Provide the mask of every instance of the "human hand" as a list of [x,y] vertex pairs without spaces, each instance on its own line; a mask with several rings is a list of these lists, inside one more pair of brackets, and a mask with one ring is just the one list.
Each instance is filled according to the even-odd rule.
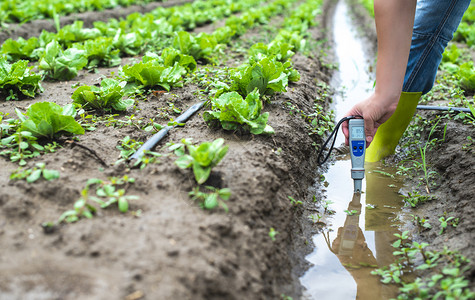
[[[381,125],[389,119],[396,109],[399,98],[387,98],[374,93],[368,98],[358,103],[344,115],[346,116],[360,116],[364,119],[366,142],[367,147],[370,145],[379,126]],[[345,137],[345,141],[346,145],[349,145],[349,135],[348,122],[344,122],[342,125],[342,130]]]

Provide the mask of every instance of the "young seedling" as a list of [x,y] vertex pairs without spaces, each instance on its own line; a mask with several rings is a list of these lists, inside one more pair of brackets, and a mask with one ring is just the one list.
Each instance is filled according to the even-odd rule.
[[10,176],[10,180],[20,180],[25,179],[29,183],[34,182],[41,178],[50,181],[59,178],[60,174],[58,171],[45,168],[45,163],[37,163],[36,166],[30,169],[24,169],[20,168],[12,172]]
[[351,216],[356,214],[359,212],[356,210],[344,210],[345,213],[349,216]]
[[325,202],[323,206],[324,210],[324,213],[333,214],[335,213],[334,210],[330,209],[329,206],[334,203],[332,200],[327,199],[326,201],[325,199]]
[[200,191],[200,186],[196,186],[193,191],[189,192],[189,196],[192,197],[192,200],[198,200],[201,208],[209,210],[215,209],[216,207],[220,206],[228,213],[228,208],[224,201],[226,201],[230,198],[231,194],[231,189],[227,188],[218,189],[211,186],[205,186],[205,188],[212,192],[204,192]]
[[[126,175],[122,177],[112,177],[107,181],[94,178],[87,181],[86,186],[81,192],[81,197],[74,204],[74,208],[63,213],[56,222],[46,222],[41,225],[46,229],[51,228],[63,222],[70,223],[76,222],[82,217],[91,219],[98,209],[90,202],[93,201],[100,204],[101,208],[105,208],[115,203],[116,203],[120,212],[127,212],[129,207],[128,201],[138,199],[138,196],[133,196],[125,195],[125,191],[129,184],[135,182],[135,179],[129,177]],[[90,196],[89,194],[90,190],[93,186],[96,186],[96,196]],[[117,189],[118,186],[124,186],[124,189]]]
[[309,216],[308,215],[309,220],[310,220],[315,224],[324,223],[320,221],[323,216],[318,214],[313,214]]
[[[219,138],[212,142],[207,142],[201,143],[198,147],[190,144],[186,146],[190,155],[184,154],[175,161],[177,166],[183,169],[192,168],[197,183],[201,185],[207,181],[211,173],[211,169],[219,163],[225,156],[228,150],[228,146],[224,146],[224,139]],[[180,151],[180,147],[174,148],[175,153],[183,153],[183,147]]]
[[97,210],[95,207],[88,202],[88,195],[90,187],[88,183],[85,188],[81,192],[81,197],[74,204],[74,208],[65,212],[60,216],[56,222],[48,222],[42,224],[45,229],[50,228],[54,226],[63,222],[72,223],[78,221],[81,217],[85,217],[91,219]]
[[299,200],[297,200],[290,196],[288,196],[289,199],[292,205],[292,206],[296,207],[300,205],[303,205],[303,202]]
[[269,231],[269,236],[273,242],[276,240],[276,235],[280,233],[277,231],[272,227],[271,227]]
[[428,221],[428,220],[422,217],[420,217],[416,215],[412,215],[415,223],[418,227],[419,228],[419,232],[426,230],[428,230],[432,228],[432,226]]
[[403,197],[404,205],[407,207],[411,206],[412,207],[416,207],[418,204],[426,202],[434,199],[434,197],[425,195],[420,195],[419,192],[415,191],[414,190],[411,194],[409,191],[408,195]]
[[459,218],[451,217],[446,218],[445,216],[441,216],[439,219],[440,223],[441,230],[440,230],[439,234],[442,234],[449,225],[450,225],[453,227],[457,227],[459,222]]
[[431,136],[435,130],[436,127],[440,121],[439,119],[431,129],[428,136],[427,141],[424,146],[425,147],[419,147],[421,157],[422,161],[422,168],[424,172],[424,178],[426,185],[426,190],[429,195],[431,193],[429,180],[432,175],[437,174],[435,171],[429,171],[428,168],[426,160],[426,153],[429,145],[433,145],[432,144],[438,140],[436,139],[430,140]]

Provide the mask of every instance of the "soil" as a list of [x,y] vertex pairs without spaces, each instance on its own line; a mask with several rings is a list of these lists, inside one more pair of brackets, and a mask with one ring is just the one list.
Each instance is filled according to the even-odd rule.
[[[18,166],[4,158],[0,159],[0,280],[0,299],[278,299],[282,293],[297,299],[302,295],[298,278],[306,268],[305,256],[311,249],[304,215],[312,206],[313,187],[322,170],[317,167],[314,143],[322,143],[307,134],[305,121],[289,113],[286,103],[290,102],[305,113],[312,113],[314,100],[319,91],[318,82],[329,82],[330,74],[316,54],[309,57],[297,54],[292,61],[301,74],[301,81],[289,86],[287,93],[277,95],[264,107],[270,114],[269,123],[277,132],[271,136],[256,136],[208,128],[200,113],[190,119],[185,127],[172,130],[155,150],[166,155],[165,143],[192,137],[195,143],[223,138],[230,149],[222,162],[214,168],[208,184],[217,187],[229,187],[232,191],[228,214],[222,210],[206,211],[190,200],[188,193],[196,185],[191,171],[179,169],[174,163],[174,156],[163,155],[159,164],[152,164],[141,170],[115,163],[119,155],[116,145],[127,135],[137,141],[144,141],[152,135],[129,125],[120,128],[102,125],[80,137],[78,143],[96,152],[105,165],[92,152],[62,140],[60,150],[29,160],[28,167],[43,161],[49,169],[60,170],[61,178],[50,182],[41,180],[31,184],[9,180],[9,175]],[[418,237],[439,248],[448,245],[475,261],[473,230],[474,158],[473,152],[461,151],[467,135],[475,136],[473,129],[454,121],[449,121],[446,142],[429,153],[427,161],[439,171],[438,188],[432,191],[439,199],[422,205],[420,213],[435,218],[446,212],[461,218],[458,228],[448,228],[445,235],[437,235],[437,229],[421,233]],[[130,212],[123,214],[112,208],[100,210],[94,218],[56,227],[46,233],[40,225],[44,222],[56,220],[64,211],[71,209],[89,179],[125,175],[135,178],[136,182],[128,186],[126,195],[137,195],[140,199],[131,201]],[[0,103],[0,111],[14,114],[14,108],[23,109],[34,102],[51,101],[63,105],[71,102],[72,84],[96,84],[101,75],[110,75],[116,68],[93,73],[81,72],[79,77],[69,82],[44,83],[45,92],[33,100]],[[127,113],[146,120],[160,114],[170,101],[183,110],[199,101],[197,86],[190,84],[184,88],[150,95],[145,101],[139,101],[136,110]],[[320,27],[312,32],[317,39],[324,39],[324,24],[331,6],[327,0]],[[240,58],[239,54],[226,53],[232,58],[225,65],[236,65]],[[24,31],[41,29],[39,22],[24,26]],[[95,19],[109,19],[108,12],[95,12]],[[288,196],[304,202],[300,207],[292,206]],[[270,227],[278,232],[275,242],[269,236]],[[243,38],[252,39],[260,32],[256,30]],[[84,18],[81,13],[68,18]],[[12,32],[7,37],[23,35]]]
[[[282,293],[296,297],[301,294],[298,276],[304,263],[304,255],[296,256],[292,249],[296,243],[304,245],[303,238],[296,232],[303,209],[291,205],[288,195],[300,201],[308,198],[316,173],[316,155],[313,143],[322,141],[309,138],[304,120],[289,113],[285,103],[291,103],[307,114],[312,113],[313,104],[319,88],[315,82],[329,82],[328,72],[315,54],[312,58],[296,54],[293,60],[301,75],[301,81],[289,86],[288,92],[275,96],[265,108],[270,114],[269,123],[277,133],[271,136],[255,136],[212,129],[206,125],[200,113],[189,120],[185,127],[172,130],[155,150],[166,154],[165,143],[192,137],[195,143],[223,138],[230,149],[222,162],[215,167],[207,184],[218,188],[229,187],[232,191],[228,214],[222,210],[206,211],[190,200],[188,194],[196,185],[191,171],[179,169],[170,155],[163,155],[160,163],[148,165],[144,170],[131,168],[125,164],[115,164],[119,155],[116,145],[127,135],[135,140],[144,141],[152,135],[131,126],[117,128],[98,125],[96,130],[79,137],[80,148],[62,138],[61,147],[56,152],[29,160],[27,167],[32,167],[39,162],[45,162],[47,168],[61,171],[61,178],[50,182],[40,180],[34,183],[9,180],[9,174],[19,166],[4,158],[0,159],[0,249],[0,299],[278,299]],[[123,214],[112,208],[99,210],[95,218],[58,226],[45,232],[40,225],[44,222],[55,221],[65,211],[71,209],[89,179],[125,175],[136,179],[127,188],[127,195],[137,195],[139,200],[130,201],[130,212]],[[110,75],[116,68],[91,73],[82,72],[74,81],[44,83],[45,92],[34,99],[15,102],[0,101],[0,111],[15,115],[14,108],[24,109],[34,102],[53,101],[62,105],[70,103],[74,83],[97,84],[101,75]],[[135,111],[126,113],[147,120],[159,114],[172,102],[182,110],[200,101],[197,85],[189,84],[185,88],[150,95],[145,101],[139,101]],[[226,64],[235,65],[242,54],[228,54],[232,59]],[[270,227],[278,232],[275,242],[269,236]],[[244,37],[251,40],[261,33],[256,30]],[[95,14],[100,20],[110,16],[105,12]],[[315,29],[315,38],[321,38],[319,29]],[[308,246],[296,250],[309,251]]]
[[[430,169],[436,172],[435,184],[431,188],[431,194],[435,199],[427,202],[415,209],[411,209],[409,213],[426,218],[434,228],[420,232],[418,228],[412,227],[412,234],[418,240],[430,243],[430,248],[441,251],[446,247],[452,250],[456,250],[466,257],[470,259],[468,277],[474,288],[475,278],[475,254],[473,250],[475,246],[475,226],[472,222],[475,218],[475,205],[472,200],[475,193],[475,150],[473,145],[466,150],[461,148],[468,143],[467,136],[475,136],[475,130],[473,126],[450,120],[442,123],[431,137],[443,139],[445,123],[447,125],[445,141],[438,144],[427,152],[427,163]],[[455,227],[449,225],[443,234],[439,234],[440,229],[439,220],[441,216],[459,218],[459,224]],[[419,190],[421,194],[426,194],[425,188],[420,186],[421,180],[407,180],[405,191]],[[429,119],[434,119],[438,113],[428,112],[420,114]],[[431,128],[427,128],[422,138],[426,140]]]

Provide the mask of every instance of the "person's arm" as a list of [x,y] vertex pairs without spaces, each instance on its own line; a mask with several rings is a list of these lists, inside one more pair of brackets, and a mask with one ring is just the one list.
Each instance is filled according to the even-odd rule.
[[[367,145],[371,143],[378,127],[387,120],[394,112],[397,106],[402,89],[410,49],[416,4],[416,0],[374,0],[374,7],[376,28],[378,43],[378,57],[376,67],[376,83],[374,92],[371,96],[355,105],[346,115],[361,115],[365,120],[365,130]],[[342,127],[348,145],[348,124],[344,123]]]

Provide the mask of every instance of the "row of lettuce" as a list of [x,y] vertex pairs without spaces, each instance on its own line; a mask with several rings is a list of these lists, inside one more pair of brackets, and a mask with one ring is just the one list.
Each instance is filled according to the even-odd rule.
[[[211,1],[197,1],[191,4],[168,8],[159,8],[150,13],[144,14],[133,13],[124,20],[111,19],[107,22],[95,22],[93,28],[83,28],[83,21],[77,21],[73,24],[65,26],[56,33],[43,31],[38,38],[34,37],[27,40],[20,38],[16,40],[8,39],[0,48],[0,95],[4,95],[8,100],[17,99],[22,96],[33,97],[42,91],[41,82],[44,78],[55,80],[70,80],[77,76],[77,71],[85,67],[90,68],[116,66],[120,64],[121,57],[138,55],[147,51],[158,51],[173,44],[182,48],[189,47],[188,52],[199,51],[195,48],[211,48],[224,39],[228,39],[241,30],[241,24],[257,18],[247,15],[249,20],[237,17],[229,18],[227,28],[232,30],[217,32],[209,38],[204,34],[197,40],[192,41],[203,45],[190,46],[191,41],[177,40],[177,32],[194,28],[195,26],[227,17],[234,13],[248,9],[255,5],[257,1],[230,1],[215,0]],[[39,61],[37,65],[39,72],[33,72],[33,67],[28,67],[29,63]],[[184,34],[179,33],[178,39]],[[189,44],[177,45],[182,42]]]
[[[8,148],[1,153],[22,165],[26,164],[26,159],[48,151],[36,139],[53,140],[63,133],[81,134],[85,132],[83,126],[75,120],[76,114],[75,105],[83,110],[122,111],[130,107],[135,102],[129,96],[159,87],[167,90],[183,86],[183,77],[191,77],[198,66],[197,60],[214,60],[218,49],[244,33],[256,24],[265,23],[274,16],[291,10],[294,1],[277,0],[267,5],[244,12],[237,18],[210,34],[193,34],[183,31],[175,33],[172,46],[164,49],[160,55],[148,53],[136,64],[123,66],[115,78],[104,78],[99,86],[80,86],[72,95],[73,103],[62,107],[51,102],[38,102],[29,107],[25,115],[17,110],[19,120],[9,119],[2,123],[2,147]],[[292,68],[291,57],[298,51],[302,51],[306,46],[306,39],[309,27],[317,25],[315,21],[316,15],[320,13],[321,0],[309,0],[295,9],[284,20],[281,30],[270,44],[257,43],[251,47],[246,62],[237,68],[227,69],[225,78],[217,79],[213,78],[206,83],[214,92],[210,94],[211,110],[204,113],[205,120],[210,124],[220,125],[225,129],[235,130],[239,128],[252,134],[273,133],[272,128],[267,125],[268,113],[262,113],[263,104],[275,93],[285,91],[289,82],[300,80],[300,74]],[[195,146],[185,140],[170,147],[179,157],[176,162],[180,168],[192,168],[196,181],[200,185],[206,181],[213,167],[223,158],[227,151],[224,140],[219,139],[215,141]],[[91,218],[97,208],[90,203],[88,193],[90,188],[94,186],[99,189],[100,195],[104,194],[103,186],[112,184],[103,182],[98,185],[96,181],[88,183],[74,209],[66,212],[55,223],[46,223],[46,228],[61,222],[73,222],[82,217]],[[217,189],[203,193],[199,186],[189,194],[195,199],[199,199],[203,208],[212,209],[219,205],[227,209],[223,201],[228,199],[230,195],[229,189]],[[123,212],[128,210],[128,198],[124,195],[114,195],[120,190],[109,187],[119,208]],[[27,172],[16,172],[14,176],[23,176],[28,180]],[[41,174],[45,169],[38,168],[29,174]],[[152,158],[145,156],[144,160],[152,160],[157,153],[151,153]],[[102,203],[101,206],[107,207],[111,203]],[[230,33],[223,38],[222,32]],[[129,156],[134,151],[127,151]]]
[[157,0],[84,0],[76,1],[54,0],[45,1],[37,0],[2,0],[0,3],[0,24],[8,27],[8,23],[24,23],[32,20],[41,19],[47,19],[79,12],[98,11],[115,8],[118,6],[125,7],[133,5],[142,5],[153,2],[157,2]]
[[[257,23],[265,22],[273,16],[291,8],[292,1],[277,0],[267,5],[243,12],[239,17],[228,18],[225,26],[219,28],[212,34],[201,33],[196,35],[183,31],[175,33],[171,47],[164,48],[161,54],[147,53],[138,64],[122,66],[116,77],[103,79],[99,87],[93,86],[79,86],[72,96],[74,104],[63,107],[49,102],[33,104],[24,115],[18,110],[19,119],[7,119],[5,115],[0,115],[2,119],[0,135],[2,139],[2,155],[9,156],[12,161],[25,165],[27,159],[38,155],[47,150],[36,139],[46,139],[53,140],[63,133],[78,134],[84,133],[84,129],[75,121],[76,107],[83,109],[96,109],[104,111],[123,111],[134,104],[133,95],[158,87],[168,90],[183,86],[183,77],[192,73],[197,67],[197,60],[209,60],[218,47],[241,35]],[[307,28],[314,25],[315,16],[319,11],[320,1],[313,0],[301,6],[289,17],[284,20],[284,27],[269,45],[257,44],[251,47],[249,61],[237,68],[229,71],[227,82],[233,82],[228,85],[222,82],[213,82],[209,85],[220,87],[212,98],[212,109],[204,114],[207,122],[220,124],[224,129],[235,129],[239,127],[254,134],[271,133],[272,129],[267,124],[268,113],[261,113],[264,99],[274,93],[285,91],[289,81],[296,81],[300,78],[298,72],[292,68],[290,57],[305,46],[305,36]],[[52,50],[61,52],[60,43],[55,40],[47,46],[47,53]]]

